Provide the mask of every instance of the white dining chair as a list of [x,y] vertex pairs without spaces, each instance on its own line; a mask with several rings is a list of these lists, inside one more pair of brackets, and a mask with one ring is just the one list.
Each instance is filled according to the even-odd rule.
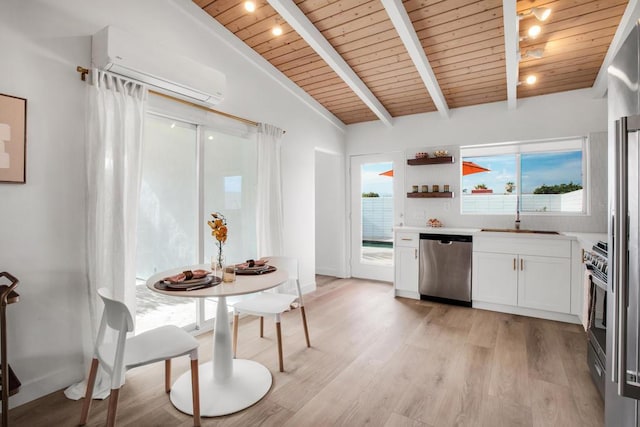
[[[169,394],[171,387],[171,358],[187,355],[191,357],[191,371],[193,406],[193,422],[196,427],[200,426],[199,383],[198,378],[198,341],[184,330],[172,325],[162,326],[127,339],[127,333],[133,331],[134,325],[131,314],[126,305],[107,296],[108,291],[104,288],[99,288],[98,293],[104,303],[104,309],[95,345],[80,421],[80,425],[85,425],[88,419],[97,371],[99,364],[110,376],[111,386],[106,425],[110,427],[115,426],[119,391],[125,382],[125,373],[129,369],[165,360],[165,391]],[[108,342],[105,338],[108,328],[115,332],[115,342]]]
[[[298,259],[289,257],[274,257],[264,257],[270,260],[268,264],[287,271],[289,275],[289,280],[272,290],[262,292],[255,297],[241,301],[233,305],[234,314],[233,333],[233,352],[235,358],[237,349],[238,327],[239,313],[260,316],[260,337],[264,337],[264,317],[272,316],[275,321],[278,351],[279,371],[284,372],[281,326],[281,314],[291,309],[296,300],[300,309],[304,331],[307,347],[310,347],[310,342],[306,316],[299,280]],[[287,293],[289,283],[295,283],[296,294]]]

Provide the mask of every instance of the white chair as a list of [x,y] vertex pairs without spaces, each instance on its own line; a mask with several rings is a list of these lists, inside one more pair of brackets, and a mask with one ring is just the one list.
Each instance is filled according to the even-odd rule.
[[[283,358],[281,328],[281,314],[291,309],[292,304],[297,301],[300,308],[306,341],[307,347],[310,347],[310,343],[305,310],[299,281],[298,262],[296,258],[282,257],[264,257],[270,260],[268,264],[287,271],[289,275],[289,280],[274,290],[262,292],[255,297],[237,303],[233,305],[234,313],[233,336],[233,352],[235,357],[237,348],[238,326],[239,313],[255,315],[260,317],[260,337],[263,337],[265,316],[273,316],[275,321],[276,329],[279,364],[280,373],[284,371],[283,364]],[[297,294],[281,293],[286,290],[286,285],[294,281],[295,283]]]
[[[96,375],[99,363],[110,376],[111,385],[106,426],[115,426],[119,391],[125,381],[125,372],[129,369],[165,360],[165,391],[169,393],[171,386],[171,358],[189,354],[191,361],[191,371],[194,427],[200,426],[199,385],[198,378],[198,341],[186,331],[172,325],[157,328],[127,339],[127,333],[133,331],[134,325],[132,317],[126,305],[108,297],[106,288],[97,290],[104,303],[104,309],[94,350],[80,421],[80,425],[85,425],[89,415]],[[107,327],[115,331],[115,342],[105,342],[105,335]]]

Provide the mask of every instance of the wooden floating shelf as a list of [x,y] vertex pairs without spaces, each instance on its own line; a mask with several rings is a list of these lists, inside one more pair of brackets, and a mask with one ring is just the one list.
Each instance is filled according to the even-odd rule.
[[410,192],[412,193],[407,193],[407,197],[410,198],[453,198],[455,193],[451,192]]
[[433,157],[423,158],[411,159],[407,159],[407,165],[420,165],[443,164],[449,164],[454,163],[454,156],[448,156],[446,157]]

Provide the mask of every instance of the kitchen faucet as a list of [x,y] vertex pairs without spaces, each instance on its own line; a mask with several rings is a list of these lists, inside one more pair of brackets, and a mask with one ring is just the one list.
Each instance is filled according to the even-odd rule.
[[518,230],[520,229],[520,225],[519,206],[519,196],[517,196],[516,205],[516,214],[515,225],[515,229]]

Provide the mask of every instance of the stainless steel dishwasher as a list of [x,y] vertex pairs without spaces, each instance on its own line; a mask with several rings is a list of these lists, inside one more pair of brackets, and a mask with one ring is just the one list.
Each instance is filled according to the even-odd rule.
[[466,235],[420,234],[419,285],[419,291],[421,298],[467,306],[471,306],[472,244],[472,236]]

